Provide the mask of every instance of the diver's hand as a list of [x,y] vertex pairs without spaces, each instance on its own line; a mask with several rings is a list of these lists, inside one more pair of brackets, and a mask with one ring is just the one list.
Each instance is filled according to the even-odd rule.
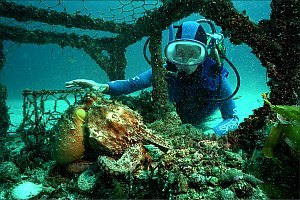
[[106,84],[101,84],[96,82],[92,80],[80,79],[74,79],[76,80],[69,81],[65,83],[66,87],[69,88],[73,87],[88,88],[95,90],[102,93],[106,93],[109,89],[109,85],[105,83]]

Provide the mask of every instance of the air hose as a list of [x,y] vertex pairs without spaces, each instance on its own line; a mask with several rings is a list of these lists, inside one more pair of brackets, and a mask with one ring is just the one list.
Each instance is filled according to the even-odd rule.
[[148,37],[144,44],[143,51],[143,55],[148,64],[151,65],[151,61],[150,60],[147,56],[146,54],[147,52],[147,47],[150,41],[151,37]]
[[[224,101],[232,98],[238,91],[240,87],[240,76],[237,69],[233,64],[227,57],[223,56],[222,57],[229,65],[233,70],[236,76],[237,84],[237,85],[233,93],[227,97],[219,99],[208,99],[206,100],[217,101]],[[219,82],[219,86],[218,86],[220,89],[221,85],[221,76],[218,77],[220,77]]]

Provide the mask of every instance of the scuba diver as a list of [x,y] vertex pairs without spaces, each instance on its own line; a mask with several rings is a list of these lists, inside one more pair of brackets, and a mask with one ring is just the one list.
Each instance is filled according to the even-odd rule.
[[[200,23],[193,21],[187,21],[178,26],[175,39],[171,38],[165,49],[165,55],[167,60],[165,68],[168,72],[166,78],[168,85],[168,92],[169,100],[175,104],[177,112],[183,123],[188,123],[200,128],[200,124],[216,110],[220,109],[222,115],[223,121],[203,133],[207,134],[215,134],[219,136],[225,135],[230,131],[235,130],[238,126],[238,119],[236,111],[236,106],[232,97],[232,90],[227,79],[228,71],[223,67],[223,63],[216,61],[210,57],[208,51],[209,43],[207,35]],[[152,69],[150,69],[130,79],[112,81],[102,84],[96,82],[91,80],[81,79],[73,80],[65,83],[66,87],[74,87],[89,88],[111,95],[115,95],[128,94],[152,86]]]

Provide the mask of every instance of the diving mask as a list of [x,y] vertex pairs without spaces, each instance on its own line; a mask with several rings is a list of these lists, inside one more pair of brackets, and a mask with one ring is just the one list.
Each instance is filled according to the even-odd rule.
[[198,65],[203,63],[207,55],[207,50],[205,44],[195,40],[191,40],[185,39],[186,40],[179,39],[181,40],[175,40],[170,42],[165,48],[165,55],[166,57],[171,63],[179,65],[191,66]]

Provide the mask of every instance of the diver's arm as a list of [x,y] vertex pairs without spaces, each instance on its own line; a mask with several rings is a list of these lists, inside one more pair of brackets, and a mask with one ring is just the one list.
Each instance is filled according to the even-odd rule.
[[[238,119],[236,111],[236,106],[232,98],[231,99],[220,102],[220,110],[222,115],[223,121],[213,128],[213,129],[217,135],[221,136],[226,134],[230,131],[231,131],[235,130],[238,126]],[[223,80],[221,89],[220,94],[221,98],[225,98],[232,94],[232,90],[226,77]]]
[[127,94],[143,89],[151,86],[152,84],[152,69],[149,69],[141,74],[134,77],[130,79],[123,80],[119,80],[107,82],[107,83],[109,86],[109,90],[105,93],[111,95],[116,95]]

